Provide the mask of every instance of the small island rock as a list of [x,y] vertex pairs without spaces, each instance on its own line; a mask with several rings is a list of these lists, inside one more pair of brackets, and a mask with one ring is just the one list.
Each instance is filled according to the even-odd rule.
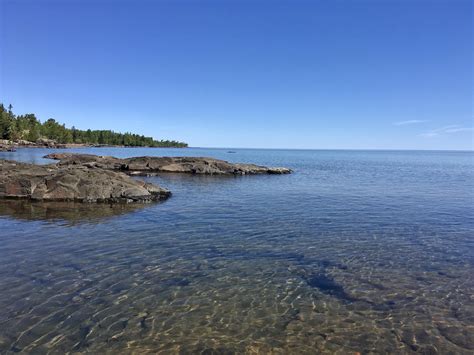
[[102,169],[123,171],[131,175],[151,175],[164,172],[216,175],[236,175],[259,174],[287,174],[292,172],[291,169],[278,167],[268,167],[252,164],[232,163],[222,160],[205,157],[153,157],[149,156],[121,159],[109,156],[100,156],[88,154],[60,153],[53,153],[45,156],[45,158],[59,160],[59,166],[86,165],[91,167],[94,166]]

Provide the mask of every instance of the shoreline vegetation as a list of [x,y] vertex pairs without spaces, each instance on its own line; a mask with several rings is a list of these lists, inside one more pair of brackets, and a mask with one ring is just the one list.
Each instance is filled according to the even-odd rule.
[[8,109],[2,104],[0,104],[0,151],[14,151],[16,147],[36,147],[59,148],[94,147],[104,147],[108,146],[127,147],[160,147],[183,148],[188,146],[187,143],[171,140],[156,140],[153,138],[127,132],[125,133],[120,133],[109,130],[82,130],[74,127],[68,128],[64,125],[51,118],[42,123],[34,114],[15,115],[12,110],[12,105],[8,105]]

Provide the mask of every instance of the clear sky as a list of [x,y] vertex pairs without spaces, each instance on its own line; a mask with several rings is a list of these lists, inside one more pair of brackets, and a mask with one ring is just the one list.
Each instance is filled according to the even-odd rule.
[[207,0],[127,1],[97,0],[93,1],[1,0],[0,65],[0,101],[13,104],[15,113],[35,113],[42,120],[52,117],[68,126],[134,132],[161,138],[186,141],[192,146],[210,147],[404,149],[473,149],[473,131],[472,2],[468,0],[287,0]]

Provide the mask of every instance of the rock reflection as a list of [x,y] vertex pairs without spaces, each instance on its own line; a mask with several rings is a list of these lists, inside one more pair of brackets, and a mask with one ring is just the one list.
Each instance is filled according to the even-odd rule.
[[6,216],[21,220],[37,221],[64,222],[65,225],[76,225],[82,223],[99,223],[106,219],[125,214],[145,208],[148,204],[124,204],[89,203],[67,202],[34,202],[26,200],[5,200],[0,200],[0,216]]

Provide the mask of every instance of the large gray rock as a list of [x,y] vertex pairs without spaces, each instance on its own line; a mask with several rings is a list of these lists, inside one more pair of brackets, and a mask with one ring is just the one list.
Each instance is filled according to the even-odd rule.
[[85,165],[90,167],[94,166],[103,169],[124,171],[131,175],[150,175],[163,172],[218,175],[235,175],[258,174],[287,174],[292,172],[287,168],[275,168],[262,166],[251,164],[231,163],[218,159],[203,157],[136,157],[123,159],[107,156],[99,156],[87,154],[61,153],[53,153],[45,156],[45,158],[59,160],[59,166]]
[[0,198],[25,199],[47,201],[108,202],[145,202],[164,199],[170,196],[170,192],[158,186],[133,179],[122,173],[85,165],[77,165],[65,166],[49,165],[41,166],[5,160],[0,160]]

